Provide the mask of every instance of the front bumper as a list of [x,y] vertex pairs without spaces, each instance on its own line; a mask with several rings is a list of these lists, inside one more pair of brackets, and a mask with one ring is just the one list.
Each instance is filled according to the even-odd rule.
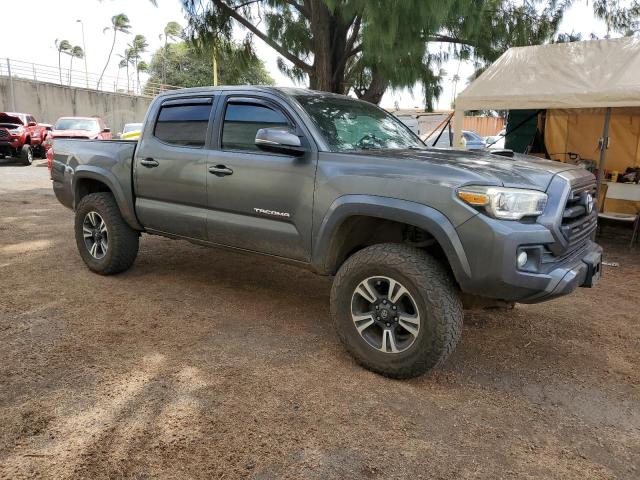
[[459,281],[461,289],[466,293],[478,296],[523,303],[537,303],[571,293],[579,286],[589,287],[599,279],[602,247],[589,240],[569,254],[559,257],[547,256],[547,260],[536,272],[520,270],[516,267],[517,252],[524,246],[541,246],[555,242],[552,233],[544,226],[536,223],[528,224],[518,222],[500,221],[480,214],[475,216],[456,229],[470,263],[471,275]]

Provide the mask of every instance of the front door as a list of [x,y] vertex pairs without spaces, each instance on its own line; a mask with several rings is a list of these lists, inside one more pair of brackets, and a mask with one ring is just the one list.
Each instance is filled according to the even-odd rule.
[[207,197],[206,193],[208,145],[210,120],[213,108],[214,98],[210,97],[174,97],[162,103],[156,111],[149,114],[135,157],[136,212],[141,223],[147,229],[195,239],[206,240],[206,225]]
[[[317,157],[308,134],[296,114],[282,101],[266,94],[251,97],[229,94],[221,102],[217,123],[216,147],[212,151],[207,164],[207,181],[208,203],[207,225],[208,237],[211,242],[303,261],[310,260],[312,208]],[[297,156],[267,152],[259,149],[254,142],[258,128],[287,128],[301,136],[307,151],[303,156]]]

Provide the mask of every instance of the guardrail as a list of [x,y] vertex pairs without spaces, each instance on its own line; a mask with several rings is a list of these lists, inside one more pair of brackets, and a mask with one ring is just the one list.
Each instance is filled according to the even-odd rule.
[[[126,69],[120,69],[117,77],[105,75],[101,78],[100,74],[84,71],[81,60],[77,60],[78,70],[63,67],[51,66],[5,58],[0,60],[0,76],[4,76],[54,84],[76,88],[84,88],[92,90],[135,96],[153,97],[165,91],[179,89],[180,87],[147,81],[138,81],[133,68],[130,68],[128,79]],[[67,64],[69,59],[65,59]]]

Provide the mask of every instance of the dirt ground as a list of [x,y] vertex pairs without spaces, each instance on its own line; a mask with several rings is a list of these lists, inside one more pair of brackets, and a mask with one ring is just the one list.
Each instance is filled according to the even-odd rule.
[[73,214],[55,200],[43,161],[27,168],[0,160],[0,478],[252,478],[256,479],[395,478],[576,478],[640,479],[640,249],[627,251],[628,232],[606,228],[602,240],[608,261],[621,263],[619,267],[606,267],[600,286],[549,303],[467,315],[461,343],[444,368],[411,381],[393,381],[358,368],[338,342],[330,324],[328,301],[331,279],[262,259],[150,236],[142,237],[139,257],[130,272],[108,278],[92,274],[81,261],[73,239]]

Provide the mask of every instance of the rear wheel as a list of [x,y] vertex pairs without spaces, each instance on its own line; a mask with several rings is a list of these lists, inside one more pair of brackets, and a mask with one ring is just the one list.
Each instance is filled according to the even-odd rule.
[[419,375],[441,364],[455,348],[461,332],[463,316],[462,305],[452,278],[445,268],[435,259],[419,249],[398,244],[382,244],[366,248],[356,253],[344,263],[335,277],[331,294],[331,310],[336,330],[342,342],[358,363],[375,372],[394,378],[407,378]]
[[123,218],[112,194],[105,192],[88,194],[80,201],[75,214],[75,232],[77,247],[81,256],[85,263],[92,271],[104,275],[116,274],[127,270],[134,263],[139,247],[139,234],[126,223]]
[[33,162],[33,150],[31,146],[27,144],[23,145],[20,151],[20,158],[23,164],[28,166],[32,164]]
[[43,144],[40,144],[35,147],[34,148],[34,156],[42,159],[46,158],[46,152],[44,147]]

